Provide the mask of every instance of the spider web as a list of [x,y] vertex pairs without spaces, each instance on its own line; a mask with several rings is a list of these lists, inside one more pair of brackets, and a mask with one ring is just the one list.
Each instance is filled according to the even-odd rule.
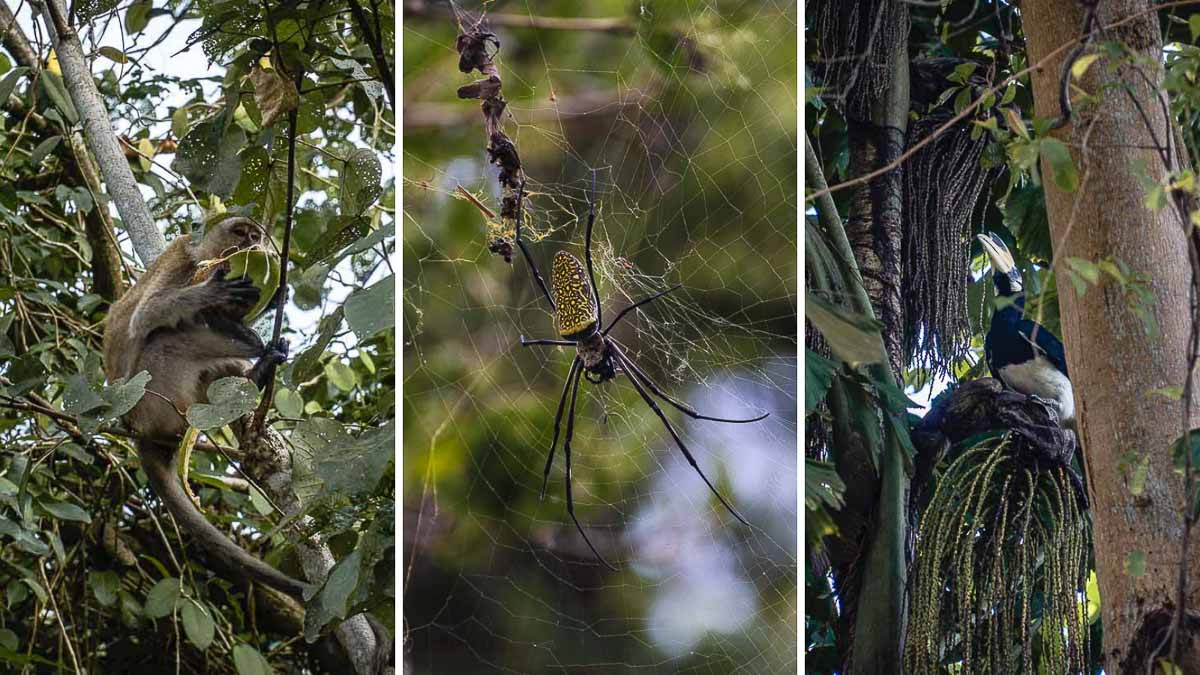
[[[495,168],[487,165],[478,101],[456,101],[453,90],[470,79],[456,74],[455,25],[444,14],[405,17],[404,252],[403,631],[405,672],[795,672],[797,665],[797,485],[796,12],[790,3],[679,3],[679,8],[644,7],[625,19],[638,33],[508,28],[504,21],[570,15],[579,5],[504,6],[490,22],[502,45],[497,61],[508,106],[504,129],[517,145],[527,176],[526,241],[545,278],[555,251],[567,250],[581,259],[593,171],[597,206],[593,251],[605,323],[634,301],[679,283],[684,287],[627,316],[612,335],[666,393],[708,415],[745,418],[771,412],[762,422],[735,425],[693,420],[661,404],[705,473],[752,526],[742,526],[720,505],[623,374],[601,385],[581,382],[571,451],[576,515],[615,573],[593,558],[567,514],[561,436],[544,501],[538,501],[556,409],[575,349],[519,346],[519,338],[556,338],[554,317],[517,249],[510,266],[487,248],[504,230],[459,192],[460,185],[493,212],[500,210]],[[625,3],[587,5],[594,16],[623,17]]]

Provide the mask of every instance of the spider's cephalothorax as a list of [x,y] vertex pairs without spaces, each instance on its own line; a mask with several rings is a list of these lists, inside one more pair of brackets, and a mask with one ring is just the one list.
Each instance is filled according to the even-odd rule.
[[575,344],[585,372],[585,377],[595,385],[615,378],[617,370],[612,349],[599,329],[599,319],[593,289],[587,278],[584,266],[574,255],[560,250],[556,255],[553,264],[551,282],[556,301],[558,330],[561,337]]
[[[644,298],[623,309],[607,325],[603,325],[602,310],[595,279],[591,250],[596,207],[592,199],[586,224],[585,265],[570,253],[559,251],[554,258],[551,282],[554,292],[553,298],[520,236],[522,211],[518,205],[515,240],[529,266],[535,282],[556,315],[559,339],[520,339],[523,346],[539,345],[575,347],[576,351],[557,408],[550,451],[545,465],[542,495],[552,466],[562,421],[566,412],[566,426],[564,444],[567,511],[592,553],[607,566],[615,570],[600,554],[590,540],[575,515],[571,481],[571,445],[574,431],[575,407],[581,375],[596,385],[614,379],[619,374],[624,374],[646,404],[660,420],[685,458],[724,507],[743,524],[749,524],[717,490],[701,469],[690,451],[653,396],[695,419],[731,423],[753,422],[766,418],[769,413],[746,419],[728,419],[704,415],[668,395],[625,353],[623,344],[608,334],[629,313],[681,287],[677,285]],[[595,190],[595,178],[593,174],[593,197]],[[522,184],[519,195],[524,193]]]

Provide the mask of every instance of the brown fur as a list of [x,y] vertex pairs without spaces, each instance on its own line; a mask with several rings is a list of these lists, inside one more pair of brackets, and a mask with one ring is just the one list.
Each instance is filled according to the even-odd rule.
[[200,264],[262,243],[262,228],[248,218],[231,217],[212,225],[198,243],[188,235],[177,237],[144,273],[135,285],[110,309],[104,337],[105,370],[109,381],[131,377],[145,369],[151,376],[145,397],[123,418],[131,430],[145,438],[139,442],[139,456],[155,492],[178,522],[199,544],[206,558],[228,579],[238,581],[254,579],[298,595],[306,586],[249,555],[208,522],[187,497],[176,475],[175,458],[178,441],[188,425],[182,414],[194,403],[205,402],[208,385],[225,376],[249,376],[261,386],[263,378],[274,375],[272,365],[282,359],[280,348],[268,349],[240,318],[255,305],[259,292],[245,281],[227,280],[219,273],[193,285]]

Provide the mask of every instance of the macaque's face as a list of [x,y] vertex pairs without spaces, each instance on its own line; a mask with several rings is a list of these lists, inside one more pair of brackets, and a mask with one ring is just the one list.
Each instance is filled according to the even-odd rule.
[[200,244],[197,258],[202,261],[224,258],[239,251],[261,247],[266,239],[263,227],[251,219],[242,217],[232,217],[212,225]]

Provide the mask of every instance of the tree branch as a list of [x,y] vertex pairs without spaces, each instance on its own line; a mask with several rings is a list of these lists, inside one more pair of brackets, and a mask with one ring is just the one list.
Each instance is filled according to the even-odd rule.
[[382,42],[382,36],[373,31],[362,7],[356,0],[348,0],[348,4],[352,14],[371,50],[373,58],[388,96],[389,101],[394,111],[396,106],[395,79],[391,67],[388,63]]
[[0,0],[0,42],[19,64],[36,70],[40,65],[35,52],[32,46],[16,22],[14,14],[3,0]]
[[60,0],[34,0],[41,3],[43,21],[53,38],[57,56],[68,92],[82,122],[88,147],[95,158],[108,191],[115,204],[139,258],[146,267],[162,252],[166,245],[165,238],[155,225],[117,139],[106,108],[98,92],[77,33],[69,24]]

